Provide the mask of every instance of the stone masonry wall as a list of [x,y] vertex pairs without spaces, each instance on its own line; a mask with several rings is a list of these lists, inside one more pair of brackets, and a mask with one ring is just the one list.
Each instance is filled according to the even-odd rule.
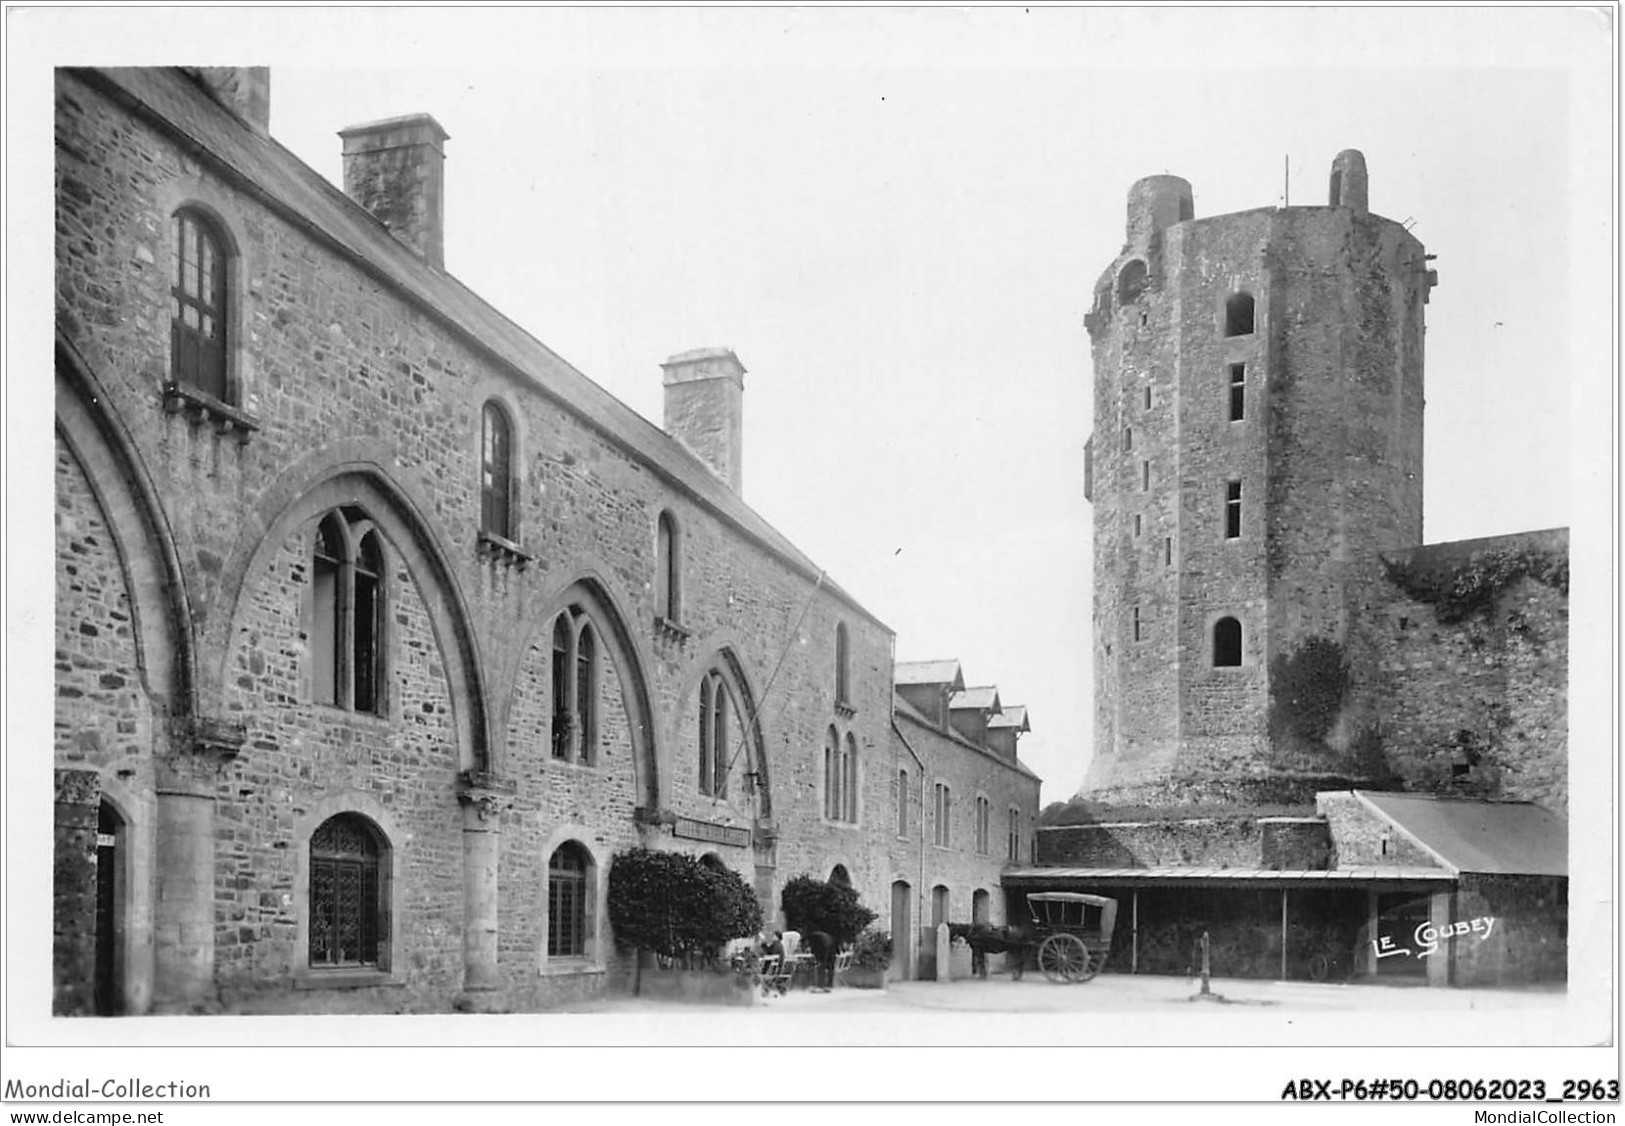
[[[1382,719],[1382,749],[1388,767],[1413,791],[1533,801],[1563,815],[1567,808],[1568,603],[1566,592],[1526,574],[1497,589],[1486,604],[1457,621],[1442,621],[1439,605],[1414,598],[1400,583],[1386,579],[1371,598],[1381,643],[1379,667],[1386,705]],[[1429,547],[1393,558],[1445,580],[1522,555],[1543,563],[1560,563],[1566,576],[1567,534],[1558,530]]]
[[[247,1009],[442,1009],[461,985],[463,909],[458,771],[487,764],[516,787],[500,821],[499,956],[518,1004],[534,1007],[601,986],[595,966],[543,978],[541,917],[548,843],[574,833],[602,865],[629,843],[711,851],[753,880],[758,857],[749,849],[704,846],[631,823],[650,792],[672,813],[735,826],[748,821],[737,776],[726,809],[694,791],[698,681],[727,654],[755,700],[778,852],[771,882],[845,861],[866,900],[885,913],[896,845],[890,739],[892,635],[880,624],[751,537],[590,423],[265,203],[261,197],[73,73],[59,72],[57,91],[57,325],[107,390],[102,404],[127,430],[163,508],[195,626],[200,708],[249,723],[249,739],[216,788],[215,984],[223,1005]],[[58,763],[131,771],[127,785],[150,794],[150,711],[140,698],[130,623],[88,493],[69,459],[59,461]],[[366,991],[300,988],[298,855],[318,814],[345,807],[390,823],[388,845],[401,905],[391,938],[393,985]],[[334,505],[353,505],[386,528],[389,689],[381,718],[312,705],[305,628],[312,526]],[[229,236],[235,402],[259,427],[245,442],[162,406],[169,351],[169,215],[189,201],[206,206]],[[598,767],[570,768],[549,761],[545,734],[550,622],[583,589],[605,646]],[[494,395],[515,419],[516,541],[533,560],[521,569],[477,550],[480,410]],[[861,817],[855,826],[821,818],[822,742],[831,723],[860,746]],[[682,636],[656,629],[653,596],[657,519],[670,510],[682,532]],[[842,622],[850,633],[850,711],[834,702],[834,633]],[[612,965],[607,925],[596,945]]]

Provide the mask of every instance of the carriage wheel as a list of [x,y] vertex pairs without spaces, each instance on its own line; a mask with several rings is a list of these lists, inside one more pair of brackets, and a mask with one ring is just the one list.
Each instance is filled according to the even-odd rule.
[[1079,980],[1085,982],[1091,980],[1102,971],[1106,962],[1108,955],[1104,953],[1098,955],[1091,953],[1089,957],[1089,963],[1083,975]]
[[1090,976],[1091,957],[1085,943],[1075,935],[1062,933],[1049,936],[1039,947],[1038,956],[1039,967],[1052,982],[1076,983],[1085,980]]

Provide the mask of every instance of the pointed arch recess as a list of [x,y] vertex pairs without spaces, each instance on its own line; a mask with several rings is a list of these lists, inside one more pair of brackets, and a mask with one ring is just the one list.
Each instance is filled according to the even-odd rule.
[[538,602],[543,609],[528,622],[513,657],[507,664],[508,672],[502,707],[506,710],[514,695],[515,680],[524,667],[524,656],[533,644],[551,649],[554,623],[559,614],[572,606],[579,606],[594,626],[600,659],[609,658],[618,676],[631,739],[635,789],[642,807],[650,811],[659,810],[661,789],[654,734],[652,699],[647,677],[648,657],[628,624],[631,620],[597,570],[584,570]]
[[677,713],[667,727],[668,747],[675,748],[683,744],[676,734],[692,719],[704,678],[713,669],[720,671],[737,704],[741,729],[747,737],[750,755],[759,775],[756,784],[760,799],[758,814],[764,822],[773,818],[772,769],[762,731],[761,715],[762,703],[730,634],[712,639],[710,647],[688,665],[682,679]]
[[145,688],[158,710],[172,719],[198,714],[198,675],[193,613],[176,544],[156,488],[127,429],[112,409],[110,397],[75,346],[58,332],[55,345],[55,429],[84,473],[110,532],[129,596],[139,665]]
[[448,556],[425,515],[433,510],[417,492],[384,468],[394,458],[373,443],[350,442],[314,452],[281,473],[253,507],[243,513],[243,528],[222,571],[221,613],[211,614],[204,636],[207,656],[201,695],[217,708],[222,704],[225,669],[233,640],[239,633],[250,577],[259,575],[297,528],[333,508],[349,504],[363,509],[402,559],[426,609],[446,678],[461,770],[501,774],[503,763],[493,751],[482,663],[469,609]]

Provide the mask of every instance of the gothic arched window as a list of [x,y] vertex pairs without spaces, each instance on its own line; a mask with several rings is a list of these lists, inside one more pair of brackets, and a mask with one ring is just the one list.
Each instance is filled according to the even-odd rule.
[[680,603],[680,573],[681,558],[679,532],[675,518],[669,511],[662,511],[657,526],[657,551],[655,611],[657,616],[673,624],[679,621]]
[[512,426],[504,409],[494,400],[484,404],[482,414],[481,475],[480,480],[481,530],[511,542],[517,539],[512,510],[513,481],[512,468]]
[[385,644],[385,559],[381,534],[360,509],[347,508],[330,511],[318,524],[312,555],[313,615],[310,632],[312,660],[312,696],[315,702],[354,711],[382,714],[384,710]]
[[598,644],[593,626],[579,607],[573,606],[557,615],[552,633],[551,693],[552,697],[551,754],[554,759],[592,764],[597,756]]

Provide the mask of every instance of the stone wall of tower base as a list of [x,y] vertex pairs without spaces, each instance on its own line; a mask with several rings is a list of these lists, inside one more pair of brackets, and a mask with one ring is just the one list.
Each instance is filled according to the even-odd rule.
[[96,975],[97,845],[100,781],[95,771],[59,769],[55,772],[54,858],[53,869],[53,1014],[58,1015],[85,1015],[95,1012],[93,989]]

